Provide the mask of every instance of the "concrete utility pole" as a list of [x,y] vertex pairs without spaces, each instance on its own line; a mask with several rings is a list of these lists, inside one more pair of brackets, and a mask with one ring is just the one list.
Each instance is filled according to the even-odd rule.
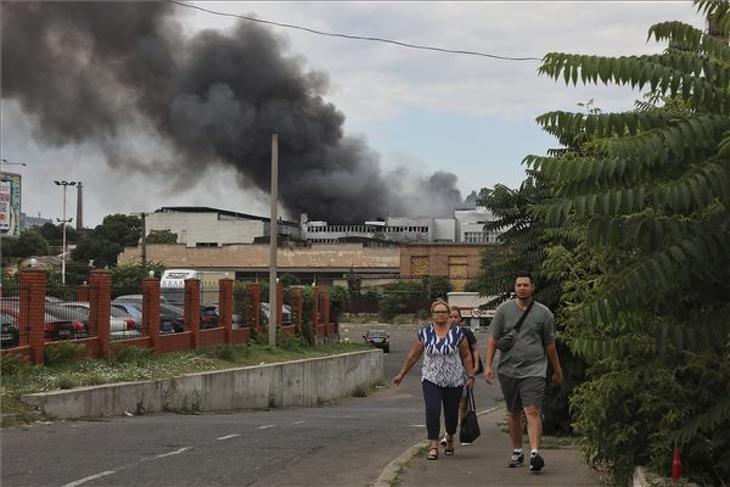
[[271,185],[271,190],[270,197],[271,201],[270,222],[270,264],[269,287],[269,327],[268,334],[270,346],[276,346],[276,337],[278,310],[278,306],[282,306],[277,301],[277,248],[278,226],[277,208],[278,204],[278,134],[274,133],[272,137]]

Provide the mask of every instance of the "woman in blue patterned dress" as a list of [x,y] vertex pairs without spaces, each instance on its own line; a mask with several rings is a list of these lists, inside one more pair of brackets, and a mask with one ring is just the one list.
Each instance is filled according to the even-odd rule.
[[450,456],[454,454],[454,436],[458,423],[458,407],[464,385],[471,388],[474,382],[473,367],[470,350],[461,327],[449,325],[449,305],[440,299],[431,305],[432,323],[419,329],[399,374],[393,380],[398,386],[423,353],[424,357],[422,368],[422,386],[425,404],[427,432],[430,443],[427,459],[437,460],[441,409],[443,403],[447,443],[443,454]]

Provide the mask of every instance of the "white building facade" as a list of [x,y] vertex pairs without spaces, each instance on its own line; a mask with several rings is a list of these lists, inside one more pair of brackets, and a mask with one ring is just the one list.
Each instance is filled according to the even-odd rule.
[[[188,247],[218,247],[228,244],[240,244],[253,243],[256,238],[269,236],[269,219],[264,217],[206,207],[164,207],[146,215],[145,228],[147,236],[151,231],[162,231],[167,230],[177,235],[177,243],[184,244]],[[300,237],[301,233],[299,228],[295,223],[284,221],[279,221],[278,228],[278,234]]]

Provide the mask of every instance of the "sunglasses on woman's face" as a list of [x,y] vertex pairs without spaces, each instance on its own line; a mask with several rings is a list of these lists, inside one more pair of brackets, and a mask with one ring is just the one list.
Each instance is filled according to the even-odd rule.
[[448,313],[448,311],[442,310],[435,310],[431,313],[436,314],[441,314]]

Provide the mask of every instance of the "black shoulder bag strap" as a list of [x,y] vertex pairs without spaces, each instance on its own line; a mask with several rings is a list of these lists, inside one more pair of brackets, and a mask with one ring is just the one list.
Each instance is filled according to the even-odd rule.
[[523,313],[515,327],[511,330],[510,331],[514,330],[515,334],[515,339],[516,339],[518,335],[522,325],[533,306],[535,301],[534,302],[534,298]]

